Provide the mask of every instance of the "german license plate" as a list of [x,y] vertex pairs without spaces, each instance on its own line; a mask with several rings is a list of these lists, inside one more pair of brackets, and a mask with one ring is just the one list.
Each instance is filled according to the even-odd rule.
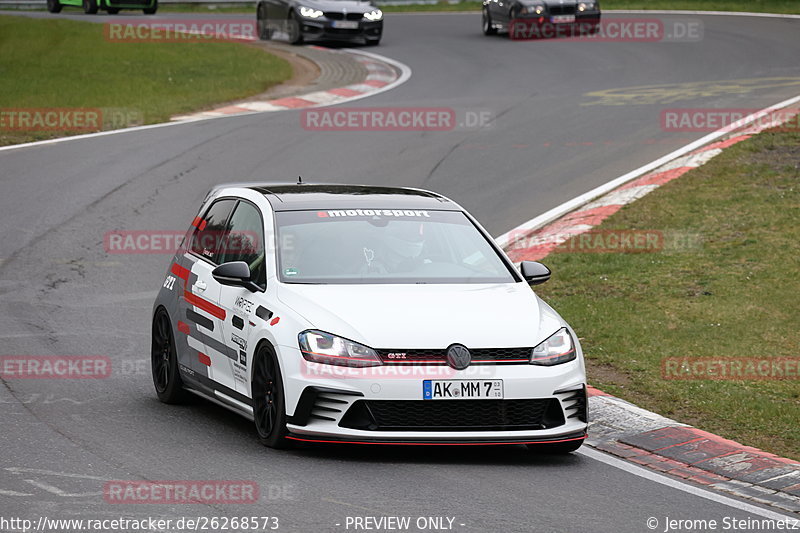
[[556,16],[551,17],[551,23],[557,24],[574,23],[576,19],[574,15],[562,15]]
[[359,21],[332,21],[332,27],[340,29],[358,29],[359,25]]
[[423,399],[428,400],[455,399],[503,399],[503,380],[423,380]]

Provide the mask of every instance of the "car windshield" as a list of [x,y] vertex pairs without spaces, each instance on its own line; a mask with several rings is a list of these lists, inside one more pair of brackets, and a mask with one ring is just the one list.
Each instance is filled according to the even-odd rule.
[[483,235],[463,213],[454,211],[379,209],[354,209],[346,210],[276,212],[278,230],[279,270],[281,281],[289,283],[359,284],[374,283],[499,283],[516,281],[510,269]]

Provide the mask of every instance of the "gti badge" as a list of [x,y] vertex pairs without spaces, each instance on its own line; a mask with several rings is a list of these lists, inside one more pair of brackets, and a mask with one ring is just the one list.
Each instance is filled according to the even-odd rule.
[[469,351],[465,346],[458,344],[452,344],[447,350],[446,354],[448,365],[457,370],[462,370],[467,368],[471,362],[471,355]]

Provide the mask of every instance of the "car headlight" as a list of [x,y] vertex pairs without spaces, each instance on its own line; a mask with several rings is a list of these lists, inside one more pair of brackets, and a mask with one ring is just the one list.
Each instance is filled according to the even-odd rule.
[[571,336],[566,328],[562,328],[554,334],[534,348],[532,351],[530,363],[535,365],[546,366],[551,366],[560,364],[574,360],[577,355],[576,348]]
[[373,21],[378,21],[382,19],[383,15],[382,11],[378,9],[376,9],[363,15],[366,20]]
[[578,10],[579,12],[590,11],[594,10],[596,6],[596,2],[580,2],[578,5]]
[[320,10],[315,9],[301,6],[299,9],[301,16],[313,19],[317,18],[322,17],[324,13]]
[[545,6],[542,4],[535,4],[526,6],[523,10],[523,13],[533,14],[540,15],[545,11]]
[[373,349],[358,343],[324,332],[313,330],[301,332],[298,337],[301,353],[305,360],[312,362],[342,366],[356,367],[382,366],[380,358]]

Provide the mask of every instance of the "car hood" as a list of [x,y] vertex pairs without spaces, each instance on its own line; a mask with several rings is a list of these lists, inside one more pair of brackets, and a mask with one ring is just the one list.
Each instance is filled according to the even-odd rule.
[[376,9],[374,5],[369,2],[363,2],[348,0],[298,0],[294,3],[307,7],[324,11],[341,12],[345,10],[349,13],[367,13]]
[[564,325],[563,320],[536,296],[525,283],[456,285],[434,284],[404,285],[326,285],[280,284],[277,297],[311,324],[311,328],[326,331],[379,349],[396,348],[444,348],[454,343],[460,343],[472,348],[533,347]]

